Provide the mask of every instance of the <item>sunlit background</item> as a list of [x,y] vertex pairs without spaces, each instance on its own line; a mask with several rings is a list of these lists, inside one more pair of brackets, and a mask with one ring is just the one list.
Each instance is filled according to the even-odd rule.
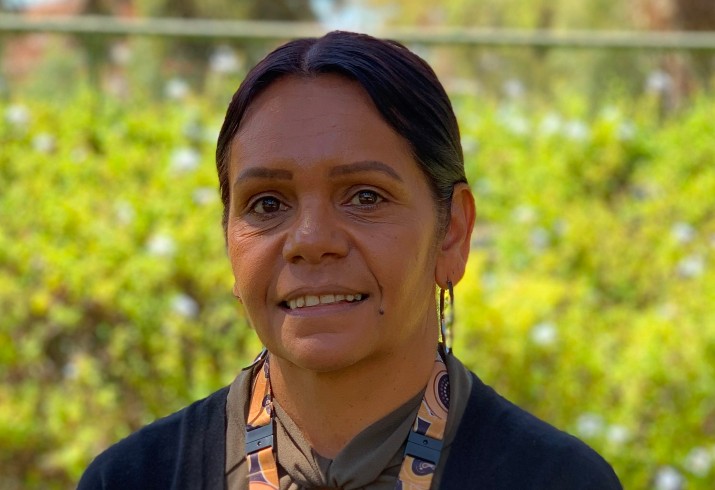
[[0,437],[0,489],[71,489],[92,457],[124,435],[229,383],[259,348],[230,292],[232,278],[224,250],[213,151],[227,102],[251,65],[285,39],[337,29],[356,30],[401,40],[431,63],[450,93],[460,121],[468,175],[476,195],[479,215],[467,277],[456,287],[456,353],[486,382],[521,406],[589,443],[611,462],[627,489],[715,489],[715,94],[715,3],[711,0],[450,0],[446,1],[384,0],[113,0],[0,0]]

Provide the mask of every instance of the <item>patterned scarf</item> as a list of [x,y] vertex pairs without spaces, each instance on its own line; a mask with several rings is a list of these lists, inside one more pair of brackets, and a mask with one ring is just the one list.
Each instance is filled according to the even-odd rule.
[[[414,422],[407,441],[404,458],[395,488],[405,490],[429,490],[441,452],[449,405],[449,377],[443,359],[438,354],[416,418]],[[267,356],[260,360],[262,364],[253,382],[246,426],[246,454],[248,467],[249,490],[279,489],[279,482],[274,443],[274,423],[275,409],[273,405],[269,373],[269,362]]]

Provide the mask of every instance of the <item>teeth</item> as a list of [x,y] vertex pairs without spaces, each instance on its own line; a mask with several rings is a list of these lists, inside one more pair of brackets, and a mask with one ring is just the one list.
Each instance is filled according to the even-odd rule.
[[321,295],[320,298],[320,303],[324,304],[328,304],[336,302],[335,301],[335,295],[331,294],[327,294],[329,295]]
[[318,296],[316,295],[307,295],[288,300],[287,303],[288,307],[292,310],[298,308],[315,306],[319,304],[330,304],[343,301],[353,302],[362,300],[363,295],[359,293],[357,294],[327,294]]

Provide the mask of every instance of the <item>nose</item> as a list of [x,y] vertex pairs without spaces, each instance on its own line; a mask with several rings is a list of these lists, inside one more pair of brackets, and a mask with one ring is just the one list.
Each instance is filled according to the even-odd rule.
[[297,263],[303,261],[312,264],[317,264],[329,258],[340,258],[348,255],[349,245],[345,231],[341,226],[335,211],[331,206],[321,202],[313,202],[302,205],[299,209],[293,224],[288,230],[283,249],[283,255],[286,262]]

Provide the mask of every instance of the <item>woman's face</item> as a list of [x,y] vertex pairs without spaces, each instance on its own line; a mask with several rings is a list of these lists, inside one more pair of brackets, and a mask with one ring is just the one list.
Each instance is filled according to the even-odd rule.
[[321,372],[341,369],[374,357],[396,355],[419,339],[437,344],[437,324],[434,293],[436,263],[439,259],[435,205],[428,184],[410,152],[407,142],[384,122],[364,90],[357,83],[333,74],[310,79],[288,77],[275,82],[253,101],[231,146],[229,178],[232,186],[227,231],[228,249],[235,280],[234,292],[242,301],[250,321],[268,351],[302,368]]

